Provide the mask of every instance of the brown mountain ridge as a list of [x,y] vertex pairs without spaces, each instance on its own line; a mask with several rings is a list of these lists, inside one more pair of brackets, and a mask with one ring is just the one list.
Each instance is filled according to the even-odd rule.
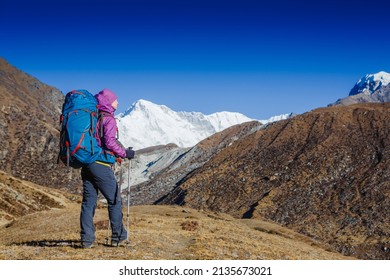
[[[176,159],[167,167],[156,174],[147,182],[132,187],[131,198],[133,205],[154,204],[161,200],[177,186],[186,176],[202,166],[213,157],[212,156],[218,153],[241,138],[256,131],[261,127],[261,123],[254,121],[233,126],[211,136],[205,139],[190,149],[182,149],[183,151],[178,154]],[[143,152],[138,150],[137,153],[141,154]]]
[[272,124],[234,143],[216,155],[202,167],[190,174],[167,196],[159,203],[168,204],[175,203],[189,207],[227,213],[239,218],[261,218],[273,221],[311,237],[329,244],[335,249],[343,254],[365,259],[390,259],[390,177],[389,173],[390,155],[390,103],[378,104],[368,103],[341,107],[321,108],[293,118]]
[[57,161],[59,138],[59,118],[64,96],[59,90],[42,83],[35,78],[21,71],[0,57],[0,169],[16,177],[30,181],[38,184],[55,188],[61,188],[76,191],[80,183],[77,171],[72,173],[73,179],[66,176],[66,171],[63,165],[57,165]]

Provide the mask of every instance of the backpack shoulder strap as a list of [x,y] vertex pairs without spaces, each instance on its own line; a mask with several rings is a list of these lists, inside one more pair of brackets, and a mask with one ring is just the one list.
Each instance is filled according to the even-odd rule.
[[104,130],[103,121],[104,117],[110,116],[112,115],[108,113],[103,111],[99,111],[98,116],[99,131],[99,135],[100,139],[103,139],[104,135]]

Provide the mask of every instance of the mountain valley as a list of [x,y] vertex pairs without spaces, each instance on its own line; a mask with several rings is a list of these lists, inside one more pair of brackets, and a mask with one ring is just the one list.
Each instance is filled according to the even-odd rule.
[[[131,246],[117,250],[105,245],[108,221],[105,201],[100,199],[95,221],[98,232],[98,246],[92,250],[81,250],[79,244],[79,217],[82,189],[79,169],[67,173],[64,164],[57,164],[59,136],[59,117],[64,96],[59,90],[44,84],[0,58],[0,259],[375,259],[390,260],[390,177],[389,173],[390,89],[386,71],[365,76],[356,83],[349,97],[341,99],[331,106],[316,109],[300,115],[287,114],[262,123],[237,113],[223,112],[209,115],[193,112],[175,112],[163,105],[157,105],[145,100],[139,100],[126,112],[119,115],[120,140],[136,148],[137,155],[130,165],[127,160],[116,166],[116,174],[126,200],[130,188]],[[137,117],[142,121],[133,127],[126,124],[136,122]]]

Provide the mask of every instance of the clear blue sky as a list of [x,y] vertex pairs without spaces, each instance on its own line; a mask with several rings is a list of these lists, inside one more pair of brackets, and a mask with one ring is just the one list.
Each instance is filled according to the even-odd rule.
[[390,71],[390,31],[388,17],[390,2],[372,0],[347,2],[330,0],[307,1],[201,0],[185,0],[73,1],[32,1],[2,0],[0,4],[0,55],[18,68],[59,89],[65,93],[71,89],[84,88],[94,93],[105,87],[117,92],[120,104],[118,111],[123,111],[135,101],[141,98],[179,110],[211,113],[224,110],[241,112],[253,118],[262,119],[278,114],[294,112],[301,113],[326,105],[348,95],[355,82],[363,75],[380,71]]

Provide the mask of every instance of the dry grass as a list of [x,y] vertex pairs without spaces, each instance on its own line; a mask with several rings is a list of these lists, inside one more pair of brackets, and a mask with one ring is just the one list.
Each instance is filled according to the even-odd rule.
[[[114,248],[107,245],[108,229],[108,211],[101,203],[96,211],[95,220],[97,247],[90,249],[81,249],[79,238],[79,220],[81,199],[79,196],[47,188],[21,180],[0,172],[0,213],[3,217],[0,227],[0,259],[5,260],[184,260],[244,260],[269,259],[273,260],[298,259],[344,259],[345,257],[337,253],[331,252],[325,247],[304,236],[272,223],[255,219],[247,220],[235,219],[229,215],[174,206],[139,206],[130,208],[130,244],[119,248]],[[26,208],[24,212],[14,211],[19,207]],[[19,199],[14,199],[15,194]],[[8,205],[12,208],[4,207]]]
[[107,229],[107,216],[106,209],[98,209],[95,218],[97,233],[97,246],[92,249],[81,249],[79,242],[79,217],[80,205],[76,203],[69,203],[65,209],[46,211],[25,216],[10,224],[0,230],[0,259],[7,260],[15,259],[32,260],[88,260],[92,259],[109,260],[125,260],[129,259],[150,260],[200,259],[204,260],[215,259],[221,260],[248,259],[323,259],[345,259],[342,255],[328,251],[307,238],[289,230],[268,222],[252,220],[238,220],[226,215],[200,211],[173,206],[141,206],[131,208],[130,245],[118,248],[113,248],[106,245]]

